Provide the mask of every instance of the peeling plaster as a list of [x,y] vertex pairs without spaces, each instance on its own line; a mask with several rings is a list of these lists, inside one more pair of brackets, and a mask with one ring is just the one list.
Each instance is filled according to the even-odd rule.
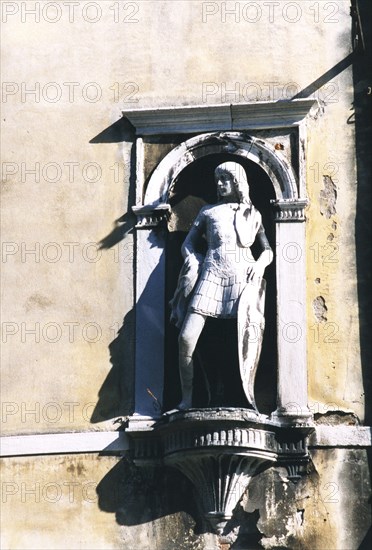
[[[314,314],[318,323],[325,322],[327,321],[327,316],[326,316],[328,309],[326,305],[325,299],[321,296],[319,296],[313,300],[313,308]],[[320,283],[320,278],[319,281]]]
[[317,424],[334,425],[359,425],[360,423],[358,418],[356,414],[352,412],[343,410],[331,410],[323,414],[319,413],[315,414],[314,418]]
[[320,192],[319,200],[320,206],[320,213],[328,219],[336,213],[337,190],[336,186],[333,182],[331,177],[327,175],[323,175],[323,180],[324,188]]
[[297,521],[300,526],[302,526],[304,522],[305,509],[298,509],[297,512]]

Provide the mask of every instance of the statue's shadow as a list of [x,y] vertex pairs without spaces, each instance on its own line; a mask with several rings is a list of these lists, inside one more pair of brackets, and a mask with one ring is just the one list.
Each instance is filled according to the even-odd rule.
[[193,494],[193,489],[191,483],[175,469],[164,467],[138,467],[128,458],[122,458],[103,478],[97,486],[98,505],[102,511],[115,514],[116,522],[123,526],[133,526],[145,524],[169,515],[180,514],[179,521],[184,527],[193,528],[195,534],[199,534],[207,531],[207,527],[197,508]]
[[[127,527],[144,525],[163,518],[173,522],[177,515],[177,533],[192,533],[195,537],[211,532],[211,528],[199,507],[195,498],[191,482],[175,469],[163,466],[159,467],[138,467],[128,458],[123,458],[105,475],[96,488],[100,510],[114,515],[118,525]],[[250,548],[261,548],[258,543],[262,535],[257,528],[258,510],[248,514],[243,509],[239,502],[233,517],[228,523],[225,530],[227,537],[232,536],[232,548],[244,549],[248,543]]]

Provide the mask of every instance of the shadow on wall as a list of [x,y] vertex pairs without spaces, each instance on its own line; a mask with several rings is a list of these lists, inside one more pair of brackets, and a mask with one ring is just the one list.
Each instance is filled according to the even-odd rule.
[[151,522],[162,517],[182,512],[191,517],[195,524],[195,532],[205,532],[205,527],[198,519],[199,515],[193,496],[191,483],[174,469],[162,467],[137,467],[127,458],[123,458],[100,482],[97,487],[98,503],[100,510],[115,514],[116,522],[120,525],[133,526]]
[[[356,50],[356,54],[353,67],[354,101],[353,102],[356,148],[357,186],[357,197],[355,225],[355,234],[359,315],[360,342],[362,371],[366,406],[365,415],[365,424],[371,426],[372,422],[372,403],[370,397],[372,388],[371,365],[372,358],[370,341],[372,321],[371,314],[372,310],[371,295],[371,272],[370,268],[372,257],[371,212],[371,186],[372,164],[371,154],[372,140],[372,96],[371,92],[372,72],[371,60],[372,56],[372,4],[366,2],[358,4],[364,41],[361,42],[360,29],[354,24],[352,39]],[[372,530],[371,527],[357,550],[366,550],[372,547]],[[370,475],[372,471],[372,451],[369,447],[367,453]],[[368,501],[371,505],[371,496]]]
[[372,545],[372,528],[370,528],[367,533],[365,537],[362,542],[358,548],[358,550],[370,550],[370,549]]
[[[199,536],[211,532],[211,528],[194,498],[193,488],[189,480],[175,469],[164,467],[137,467],[127,458],[123,458],[101,481],[97,487],[98,504],[101,511],[114,514],[117,524],[128,527],[144,525],[162,519],[163,523],[157,529],[151,528],[151,544],[155,547],[165,550],[183,549],[200,547],[200,542]],[[263,548],[259,544],[262,535],[257,528],[257,522],[259,518],[259,510],[247,514],[239,502],[232,518],[229,522],[227,532],[236,532],[235,542],[230,548],[243,549],[249,548],[253,550]],[[143,543],[143,538],[149,532],[139,528],[134,535],[138,541],[138,549]],[[137,542],[132,539],[132,544]]]
[[[356,250],[360,340],[361,358],[365,398],[366,396],[365,424],[372,425],[372,406],[370,398],[372,387],[371,372],[370,367],[372,359],[370,340],[372,321],[371,314],[372,310],[371,295],[371,272],[370,267],[372,259],[371,210],[372,199],[371,192],[371,185],[372,165],[371,158],[372,136],[372,96],[371,92],[372,72],[371,60],[372,56],[372,29],[370,24],[372,19],[372,3],[359,3],[359,8],[364,34],[364,49],[360,44],[356,51],[353,63],[353,77],[354,91],[353,114],[349,123],[354,123],[355,127],[357,179],[357,197],[355,227],[355,238]],[[355,45],[355,35],[353,41]]]
[[[125,417],[133,412],[134,384],[134,340],[135,330],[134,309],[132,308],[124,317],[122,326],[118,331],[116,338],[109,344],[110,360],[112,367],[101,387],[98,394],[98,400],[91,417],[90,422],[95,423],[119,417]],[[134,128],[127,119],[121,118],[92,139],[90,143],[94,144],[101,143],[121,143],[125,141],[133,143],[134,137]],[[136,217],[129,211],[114,222],[112,231],[99,242],[99,250],[107,250],[115,246],[133,232]],[[130,163],[130,173],[128,206],[134,205],[135,185],[135,154],[134,147],[132,147]]]
[[[96,423],[111,419],[118,416],[127,416],[132,413],[133,409],[134,389],[134,360],[135,320],[134,307],[124,317],[122,327],[119,329],[116,337],[109,346],[110,360],[112,368],[104,382],[98,394],[98,401],[92,414],[91,419],[91,423]],[[102,239],[99,244],[101,250],[106,250],[111,248],[125,239],[128,234],[132,233],[134,225],[134,216],[129,213],[125,213],[122,217],[115,221],[114,228],[111,233]],[[128,279],[128,283],[132,284],[131,279]],[[131,261],[134,262],[133,256]]]
[[125,417],[132,413],[133,409],[134,379],[133,359],[134,353],[134,331],[135,329],[134,312],[133,308],[125,315],[122,327],[119,330],[117,336],[111,343],[109,347],[110,355],[110,360],[112,367],[101,387],[98,395],[98,399],[90,420],[92,424],[112,419],[118,417]]
[[96,136],[88,142],[92,144],[103,143],[120,143],[126,141],[133,142],[135,133],[135,130],[132,124],[124,117],[122,117],[112,125],[105,129]]
[[[134,383],[134,368],[135,316],[133,308],[124,316],[122,327],[118,330],[117,337],[109,344],[110,360],[112,367],[101,388],[98,395],[98,401],[92,414],[91,419],[92,424],[111,419],[120,416],[127,416],[132,413],[133,409]],[[126,235],[132,232],[134,224],[134,217],[129,213],[125,213],[122,217],[115,221],[115,226],[112,232],[100,241],[100,249],[109,249],[125,239]]]

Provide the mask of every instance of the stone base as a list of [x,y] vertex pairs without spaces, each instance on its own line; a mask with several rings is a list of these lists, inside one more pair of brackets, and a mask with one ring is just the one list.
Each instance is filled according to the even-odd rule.
[[306,438],[313,429],[310,419],[286,425],[279,422],[279,416],[273,420],[250,409],[217,407],[205,409],[190,409],[186,411],[170,411],[152,423],[142,422],[132,418],[126,431],[132,443],[133,458],[136,464],[145,466],[163,464],[178,468],[192,483],[205,515],[215,532],[222,535],[227,522],[231,519],[234,509],[254,476],[275,464],[288,466],[288,478],[296,482],[302,473],[302,467],[308,460],[307,444]]

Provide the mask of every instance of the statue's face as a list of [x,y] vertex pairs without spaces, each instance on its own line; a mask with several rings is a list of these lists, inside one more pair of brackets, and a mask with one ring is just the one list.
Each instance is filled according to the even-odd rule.
[[226,197],[233,196],[235,193],[235,189],[234,184],[233,175],[228,173],[223,173],[225,174],[219,174],[216,179],[217,189],[218,193],[220,197]]

